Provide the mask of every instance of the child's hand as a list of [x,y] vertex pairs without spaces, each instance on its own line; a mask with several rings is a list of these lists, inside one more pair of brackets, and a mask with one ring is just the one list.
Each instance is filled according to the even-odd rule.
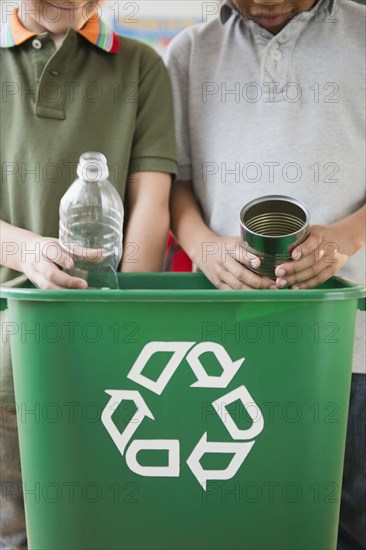
[[352,236],[347,233],[339,222],[331,225],[311,225],[309,237],[300,245],[295,248],[292,253],[292,257],[294,261],[280,265],[276,270],[276,286],[279,288],[291,287],[295,289],[310,289],[322,284],[339,271],[345,264],[349,258],[355,251],[352,241]]
[[35,236],[34,239],[28,240],[25,247],[24,264],[23,271],[29,280],[42,289],[83,289],[87,287],[87,283],[83,279],[72,277],[60,270],[57,266],[70,270],[73,266],[73,260],[61,249],[58,239],[52,238],[47,238]]
[[247,265],[258,269],[261,261],[254,255],[245,250],[238,238],[217,238],[208,242],[203,242],[201,253],[196,261],[199,268],[216,287],[222,290],[233,290],[268,289],[272,286],[275,286],[275,281],[259,276],[247,269]]

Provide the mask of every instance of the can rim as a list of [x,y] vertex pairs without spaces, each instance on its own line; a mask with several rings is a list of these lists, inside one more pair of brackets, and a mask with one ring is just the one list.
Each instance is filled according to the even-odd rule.
[[285,235],[281,235],[281,237],[289,237],[297,235],[301,231],[305,228],[309,226],[310,220],[310,212],[307,206],[299,199],[295,198],[285,195],[267,195],[253,200],[248,203],[241,209],[240,214],[240,222],[241,226],[245,232],[251,235],[265,238],[270,240],[279,238],[279,236],[264,235],[264,234],[255,232],[248,228],[243,219],[247,211],[253,206],[264,202],[276,200],[285,202],[297,205],[304,211],[306,218],[304,222],[303,227],[291,233],[286,233]]

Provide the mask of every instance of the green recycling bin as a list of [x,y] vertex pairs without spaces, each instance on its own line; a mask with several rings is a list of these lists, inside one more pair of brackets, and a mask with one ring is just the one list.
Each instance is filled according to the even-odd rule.
[[225,292],[214,289],[202,274],[120,274],[120,290],[42,291],[27,285],[2,290],[10,313],[4,330],[12,349],[29,550],[332,550],[336,547],[356,311],[365,294],[363,288],[337,278],[314,290],[249,291]]

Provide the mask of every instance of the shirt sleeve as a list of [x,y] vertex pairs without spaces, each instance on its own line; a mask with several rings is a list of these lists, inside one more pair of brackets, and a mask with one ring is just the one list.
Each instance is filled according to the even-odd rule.
[[131,154],[130,167],[130,173],[151,171],[169,173],[176,175],[177,171],[177,159],[175,139],[173,104],[171,85],[169,75],[163,62],[159,56],[141,77],[139,84],[137,117],[134,137]]
[[177,179],[181,181],[191,181],[193,176],[192,173],[192,167],[190,137],[190,116],[188,107],[189,63],[186,40],[182,43],[184,38],[183,33],[173,40],[167,52],[165,59],[169,72],[172,84],[174,108],[178,159],[178,172]]

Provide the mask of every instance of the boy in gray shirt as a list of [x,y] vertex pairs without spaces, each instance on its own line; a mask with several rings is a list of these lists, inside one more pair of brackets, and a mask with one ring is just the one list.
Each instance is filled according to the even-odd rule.
[[[232,0],[223,4],[218,18],[187,29],[172,42],[167,57],[174,93],[179,162],[178,180],[173,187],[171,205],[173,231],[198,268],[220,289],[294,288],[307,289],[317,286],[336,273],[365,283],[365,166],[364,143],[365,113],[365,52],[364,7],[346,0],[298,0],[290,2],[286,0]],[[310,208],[312,224],[309,238],[292,253],[294,261],[278,267],[275,280],[261,278],[248,270],[246,266],[258,266],[259,260],[242,249],[238,243],[240,208],[252,199],[269,194],[291,195],[300,199]],[[364,313],[358,319],[340,529],[339,549],[366,549],[364,498],[366,494],[365,457],[365,398]]]

